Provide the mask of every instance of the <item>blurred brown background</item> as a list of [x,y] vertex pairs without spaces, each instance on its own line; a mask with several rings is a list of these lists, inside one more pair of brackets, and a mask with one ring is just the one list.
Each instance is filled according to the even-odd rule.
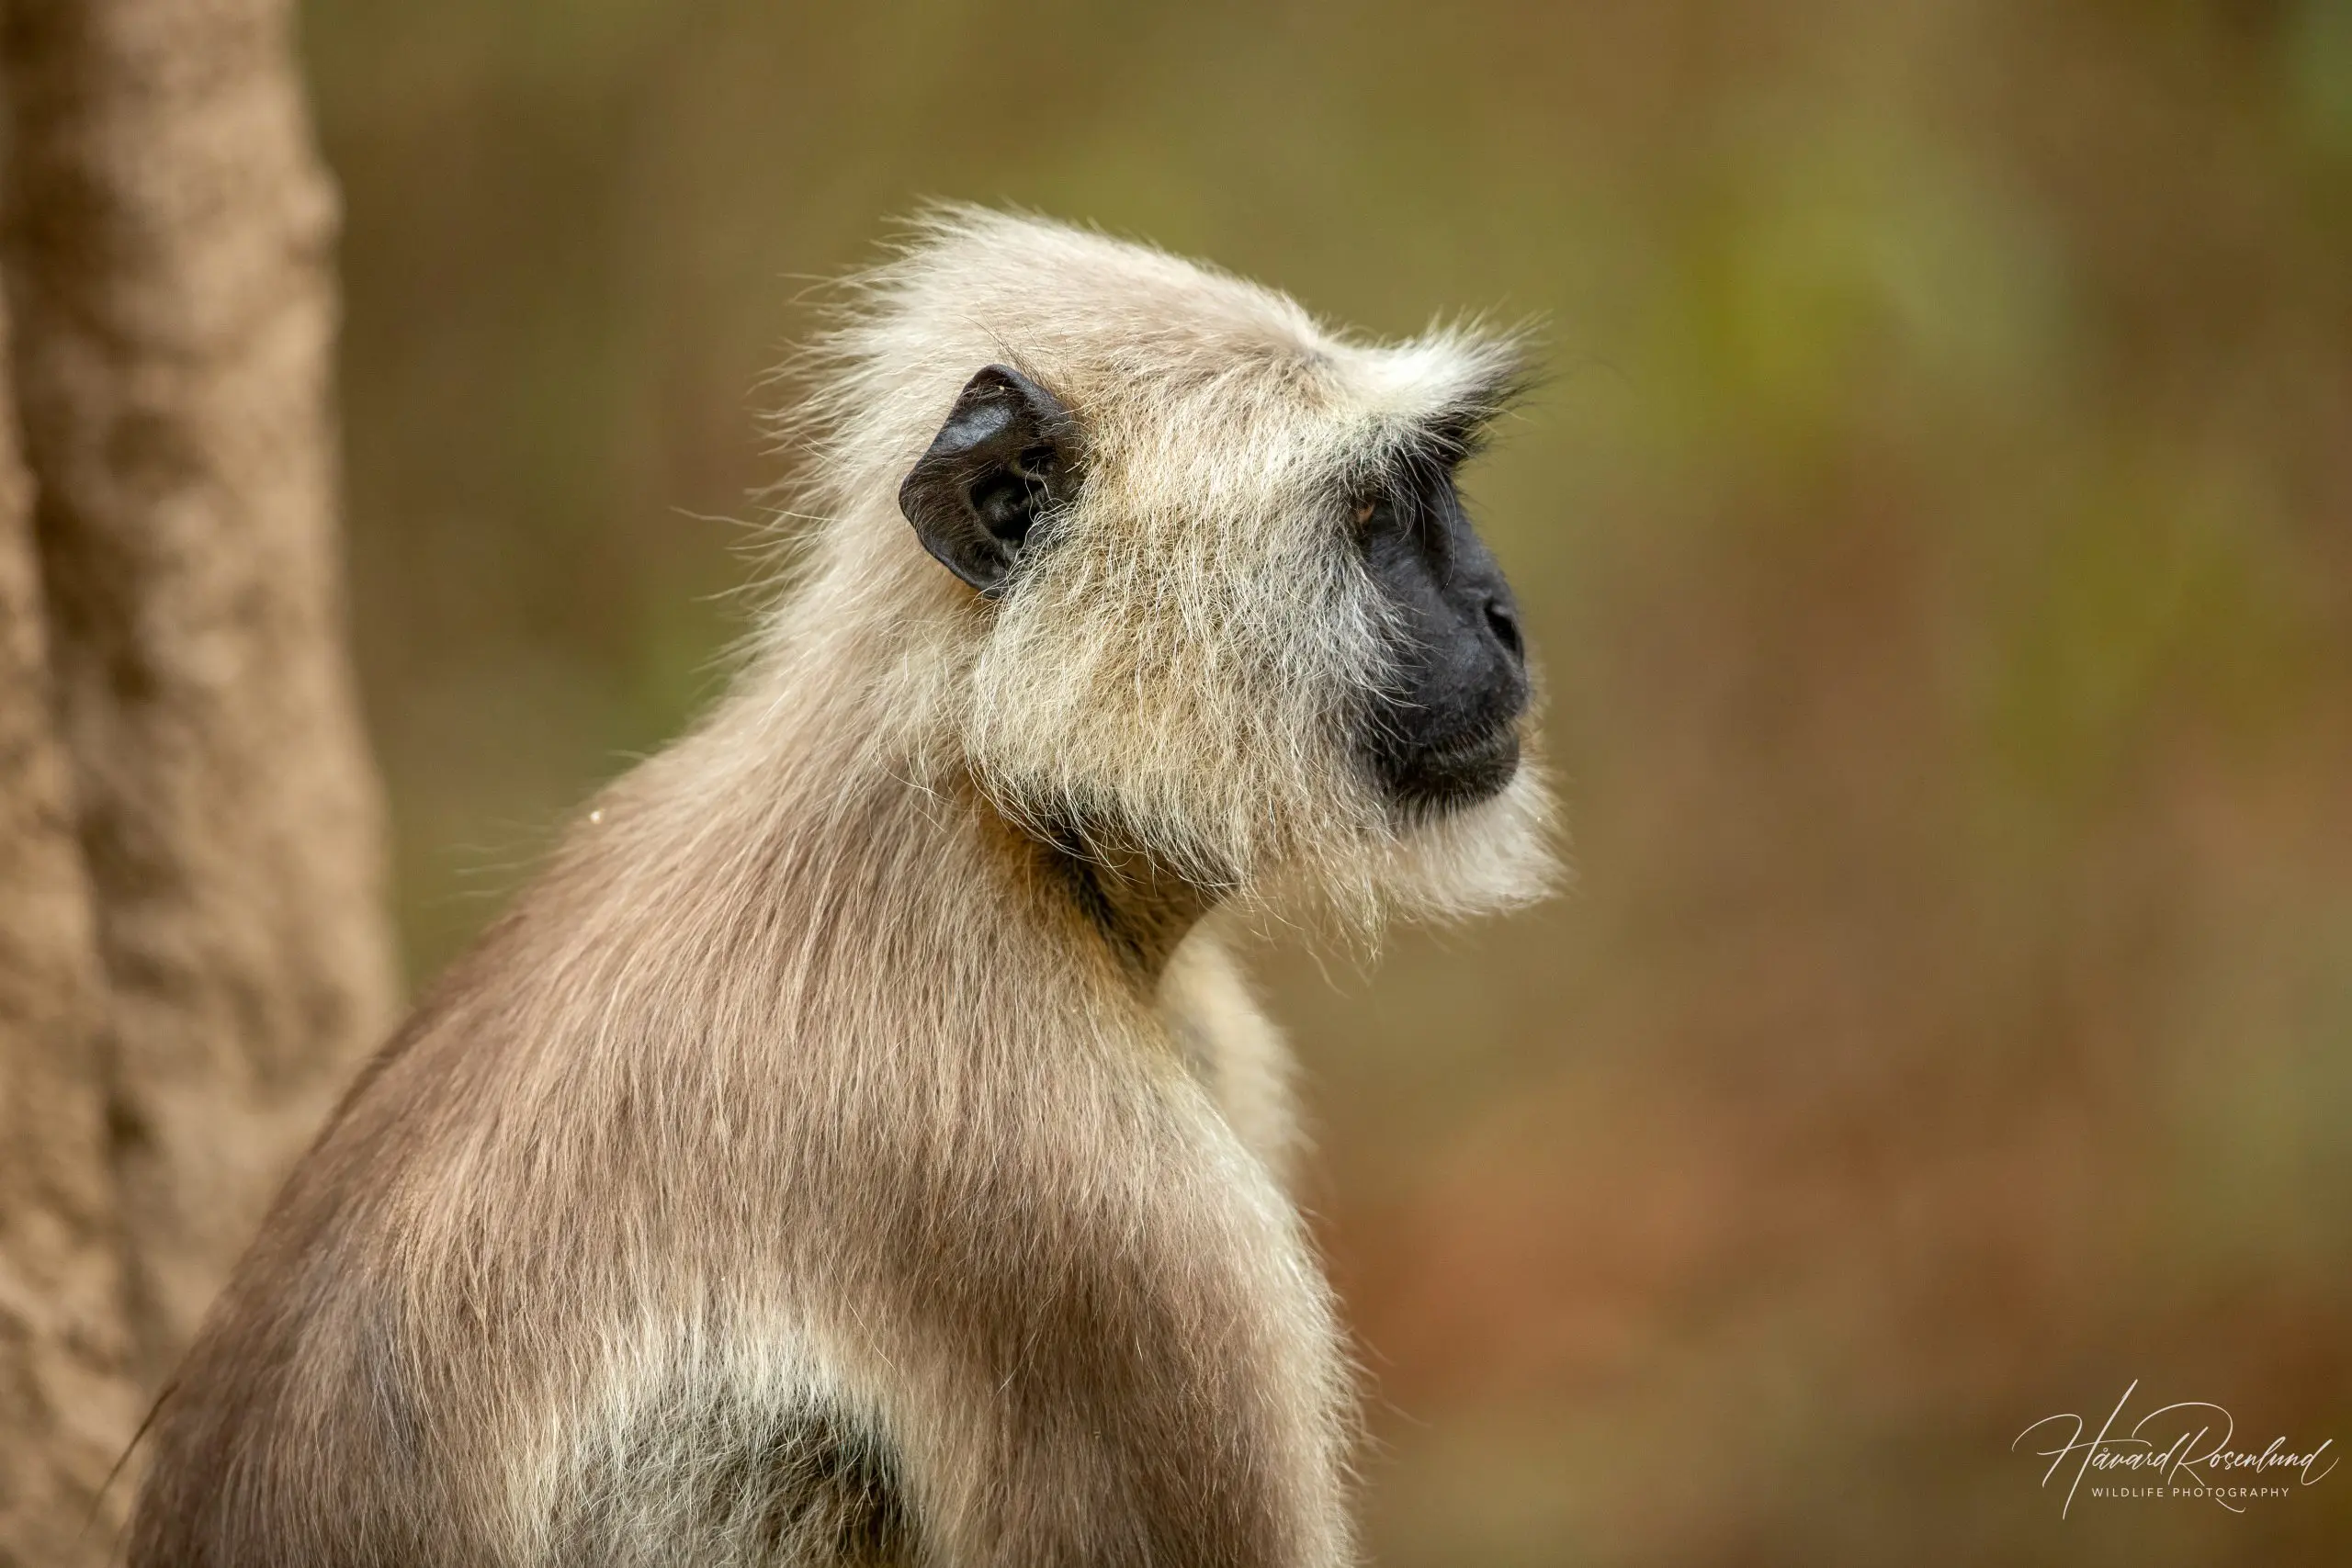
[[789,6],[744,0],[315,0],[303,18],[318,118],[347,207],[344,367],[355,608],[368,714],[390,786],[411,977],[436,969],[496,910],[566,806],[688,720],[740,621],[753,491],[790,464],[761,449],[758,377],[808,324],[803,282],[856,265],[922,197],[1006,201],[1144,236],[1288,288],[1323,314],[1394,333],[1456,307],[1545,321],[1551,381],[1474,481],[1539,644],[1580,880],[1573,896],[1513,922],[1401,940],[1372,973],[1272,954],[1262,970],[1304,1055],[1321,1151],[1310,1191],[1376,1387],[1368,1544],[1383,1564],[2278,1563],[2352,1560],[2352,1472],[2235,1516],[2206,1501],[2061,1502],[2009,1441],[2037,1416],[2200,1398],[2228,1405],[2245,1437],[2352,1442],[2352,6],[2336,0],[1811,0],[1433,6]]

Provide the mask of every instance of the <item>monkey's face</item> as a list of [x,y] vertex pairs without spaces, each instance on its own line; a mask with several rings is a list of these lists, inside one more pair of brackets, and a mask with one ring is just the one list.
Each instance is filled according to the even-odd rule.
[[1370,420],[1329,362],[1318,381],[1236,399],[1232,380],[1143,398],[1117,386],[1066,394],[1013,367],[991,364],[971,376],[899,490],[899,507],[925,550],[986,604],[969,741],[1001,804],[1037,823],[1161,854],[1191,875],[1238,885],[1273,859],[1361,852],[1469,811],[1508,790],[1519,774],[1529,682],[1516,605],[1505,577],[1469,518],[1455,483],[1484,393]]
[[1049,225],[966,212],[871,286],[876,306],[834,344],[847,367],[820,407],[836,460],[822,503],[857,518],[842,580],[892,628],[922,766],[963,769],[1005,816],[1059,842],[1069,830],[1225,891],[1313,889],[1367,917],[1399,906],[1447,914],[1509,903],[1538,892],[1548,872],[1545,791],[1522,759],[1531,685],[1513,595],[1463,507],[1454,471],[1510,392],[1518,363],[1509,345],[1446,331],[1389,347],[1330,334],[1283,297],[1162,255]]
[[1529,682],[1516,604],[1504,575],[1467,515],[1455,483],[1452,445],[1403,461],[1354,507],[1353,520],[1367,574],[1386,609],[1385,671],[1363,715],[1359,745],[1375,779],[1393,803],[1408,815],[1449,810],[1486,799],[1509,785],[1520,766],[1519,722],[1528,705]]

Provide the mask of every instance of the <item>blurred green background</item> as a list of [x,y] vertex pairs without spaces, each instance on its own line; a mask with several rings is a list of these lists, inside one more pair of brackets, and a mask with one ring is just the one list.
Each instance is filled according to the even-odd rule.
[[354,591],[369,716],[393,792],[402,927],[414,976],[430,974],[494,912],[569,804],[687,722],[740,627],[754,491],[790,465],[760,439],[758,378],[808,325],[804,283],[854,265],[922,197],[1007,201],[1145,236],[1285,287],[1327,316],[1396,333],[1460,307],[1544,321],[1551,379],[1473,483],[1549,673],[1549,730],[1580,867],[1574,895],[1516,920],[1403,939],[1370,974],[1272,954],[1263,975],[1303,1053],[1320,1151],[1307,1187],[1374,1386],[1368,1545],[1382,1564],[2290,1563],[2352,1561],[2352,1471],[2236,1516],[2205,1501],[2060,1502],[2010,1440],[2040,1416],[2211,1399],[2259,1442],[2352,1438],[2352,4],[2324,0],[1810,0],[1435,6],[790,6],[745,0],[314,0],[305,25],[324,140],[347,198],[345,382]]

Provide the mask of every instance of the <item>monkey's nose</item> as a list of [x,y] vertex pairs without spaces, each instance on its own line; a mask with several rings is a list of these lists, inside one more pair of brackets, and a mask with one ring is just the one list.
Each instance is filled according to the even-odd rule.
[[1508,599],[1498,595],[1491,595],[1487,600],[1484,611],[1487,626],[1497,640],[1514,660],[1524,662],[1523,641],[1515,607]]

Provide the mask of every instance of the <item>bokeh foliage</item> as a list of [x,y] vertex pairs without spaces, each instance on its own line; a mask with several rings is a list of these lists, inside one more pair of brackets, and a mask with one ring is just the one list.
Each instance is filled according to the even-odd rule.
[[2352,1473],[2237,1517],[2207,1503],[2079,1504],[2069,1520],[2009,1440],[2030,1419],[2143,1393],[2227,1404],[2245,1433],[2352,1442],[2352,7],[2338,0],[1702,0],[1465,6],[786,5],[740,0],[316,0],[307,37],[327,144],[348,200],[346,397],[356,601],[371,716],[397,808],[402,912],[414,972],[428,974],[495,909],[567,804],[687,721],[740,626],[756,491],[789,465],[759,439],[757,379],[808,321],[802,283],[852,266],[922,197],[1008,201],[1146,236],[1287,287],[1329,316],[1396,333],[1454,308],[1544,322],[1550,382],[1474,481],[1549,674],[1550,753],[1571,806],[1579,886],[1541,913],[1472,931],[1404,938],[1371,976],[1277,956],[1266,975],[1306,1055],[1322,1151],[1310,1194],[1363,1335],[1377,1398],[1368,1529],[1384,1563],[2314,1563],[2352,1554]]

